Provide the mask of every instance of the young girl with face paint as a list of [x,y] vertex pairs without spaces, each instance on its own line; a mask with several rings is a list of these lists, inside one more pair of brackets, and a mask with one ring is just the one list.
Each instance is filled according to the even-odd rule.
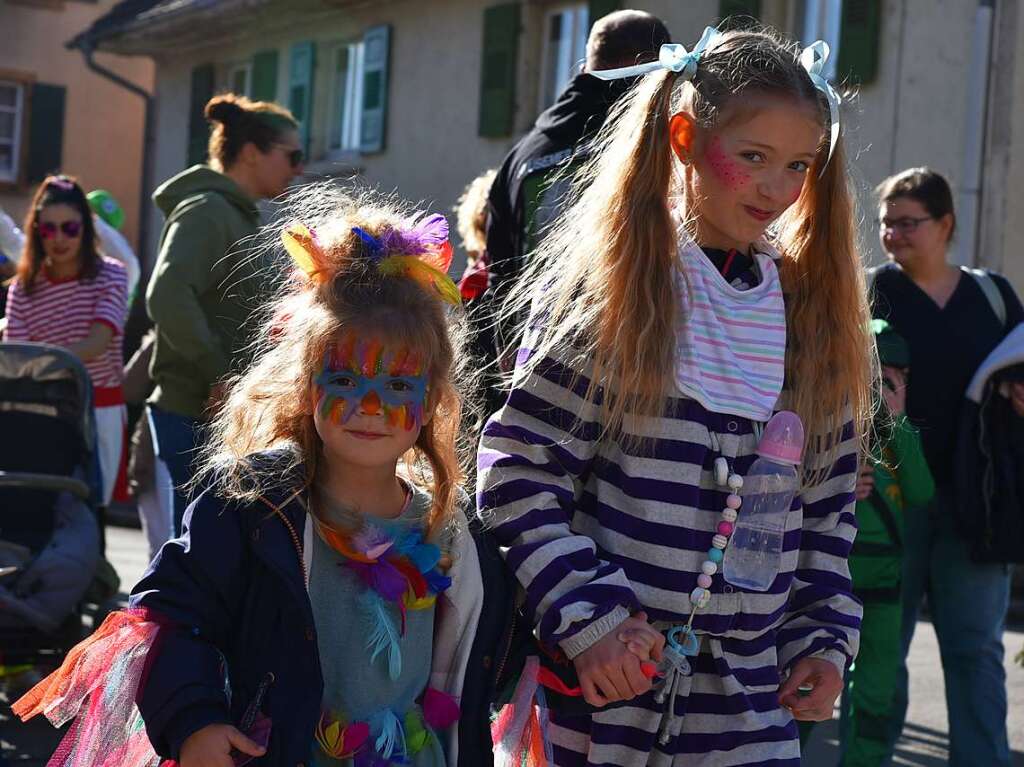
[[[574,181],[574,203],[543,242],[534,265],[505,306],[508,317],[529,315],[508,400],[486,425],[479,451],[479,503],[495,521],[494,532],[526,595],[526,607],[543,648],[572,661],[593,714],[573,717],[552,710],[548,732],[556,765],[799,765],[797,721],[830,718],[845,668],[857,651],[861,609],[852,594],[847,559],[856,528],[853,511],[858,448],[869,420],[872,349],[839,116],[839,98],[820,74],[828,49],[820,42],[801,52],[766,33],[709,30],[692,52],[669,44],[654,64],[592,73],[603,78],[643,76],[606,123],[590,163]],[[765,592],[728,582],[721,569],[735,524],[743,524],[743,478],[753,464],[764,424],[780,409],[797,413],[807,434],[794,500],[785,518],[778,571]],[[658,660],[662,678],[647,679],[641,663]]]
[[[459,698],[483,594],[476,551],[466,529],[456,448],[461,402],[456,386],[457,340],[449,330],[450,304],[458,304],[458,290],[445,273],[452,253],[443,216],[411,215],[393,205],[351,200],[324,185],[299,196],[292,221],[278,237],[295,268],[291,288],[276,304],[263,332],[263,350],[250,370],[233,382],[227,404],[216,422],[199,495],[186,514],[184,535],[166,544],[132,594],[129,610],[109,618],[88,649],[72,652],[73,662],[18,704],[22,716],[42,710],[64,721],[86,703],[78,683],[110,664],[129,680],[118,700],[91,701],[73,752],[76,758],[110,737],[95,722],[120,723],[114,759],[93,764],[152,764],[155,752],[186,767],[209,767],[244,763],[440,767],[457,762]],[[47,705],[58,693],[63,697],[56,709]],[[70,678],[77,694],[63,695]]]

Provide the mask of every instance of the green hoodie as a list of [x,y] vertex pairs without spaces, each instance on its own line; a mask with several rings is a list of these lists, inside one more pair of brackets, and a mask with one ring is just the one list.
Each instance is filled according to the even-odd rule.
[[231,178],[204,165],[195,165],[165,182],[154,192],[153,199],[167,217],[161,237],[159,253],[146,294],[146,310],[158,329],[150,371],[156,387],[149,401],[165,411],[200,419],[212,385],[246,361],[243,350],[252,338],[246,323],[253,311],[261,306],[269,288],[264,260],[247,245],[260,226],[260,215],[255,203]]
[[874,467],[875,489],[869,497],[856,503],[855,512],[859,528],[848,560],[855,594],[865,601],[898,601],[901,578],[903,543],[904,513],[907,509],[921,509],[930,502],[934,494],[935,486],[925,458],[918,431],[904,415],[894,418],[891,431],[883,445],[873,447],[870,459]]

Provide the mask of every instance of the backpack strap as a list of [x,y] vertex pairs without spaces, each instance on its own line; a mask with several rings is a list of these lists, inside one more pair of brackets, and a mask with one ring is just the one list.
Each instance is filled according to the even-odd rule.
[[1007,312],[1005,301],[999,288],[989,271],[981,268],[964,267],[960,267],[971,276],[984,294],[1000,324],[1004,329],[1007,321]]

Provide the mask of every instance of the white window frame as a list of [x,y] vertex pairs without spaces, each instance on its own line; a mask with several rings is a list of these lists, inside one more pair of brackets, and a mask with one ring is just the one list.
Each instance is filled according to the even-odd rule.
[[[586,57],[585,48],[589,30],[589,10],[587,2],[563,2],[546,9],[542,30],[543,40],[542,62],[538,92],[538,111],[542,111],[551,106],[565,87],[578,72],[578,64]],[[569,37],[570,43],[569,60],[555,61],[558,51],[549,38],[553,17],[563,15],[563,24],[567,18],[571,25]],[[549,74],[553,66],[556,67],[555,81],[549,93]]]
[[12,166],[10,170],[0,168],[0,182],[11,183],[16,183],[20,180],[21,168],[22,131],[25,118],[25,102],[26,82],[5,78],[0,80],[0,85],[14,87],[16,95],[15,104],[13,108],[0,104],[0,111],[14,114],[13,127],[13,134],[10,140],[11,150]]
[[[330,84],[330,112],[328,116],[328,152],[354,153],[360,149],[364,75],[365,46],[362,38],[339,44],[331,49],[331,55],[334,63]],[[344,72],[339,72],[337,61],[343,51],[346,55],[346,66]]]
[[841,33],[842,0],[805,0],[801,28],[802,45],[806,46],[818,40],[824,40],[831,50],[822,74],[829,81],[834,81],[836,77]]
[[[252,62],[245,62],[229,66],[227,87],[231,92],[241,96],[250,97],[252,90]],[[240,74],[243,76],[244,88],[240,93],[234,89],[236,77]]]

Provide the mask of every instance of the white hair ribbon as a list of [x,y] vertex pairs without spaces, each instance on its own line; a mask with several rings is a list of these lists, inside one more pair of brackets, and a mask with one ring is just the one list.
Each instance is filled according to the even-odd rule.
[[660,47],[658,61],[627,67],[604,70],[592,70],[588,73],[603,80],[611,80],[634,77],[662,69],[670,70],[677,73],[686,80],[692,79],[696,72],[700,56],[710,44],[719,34],[717,29],[709,26],[705,28],[702,36],[692,51],[687,51],[683,44],[664,44]]
[[841,103],[841,99],[831,85],[822,75],[830,51],[828,43],[819,40],[804,48],[799,57],[799,62],[806,71],[815,87],[826,96],[830,112],[830,143],[826,166],[830,160],[838,139],[840,127],[839,107]]

